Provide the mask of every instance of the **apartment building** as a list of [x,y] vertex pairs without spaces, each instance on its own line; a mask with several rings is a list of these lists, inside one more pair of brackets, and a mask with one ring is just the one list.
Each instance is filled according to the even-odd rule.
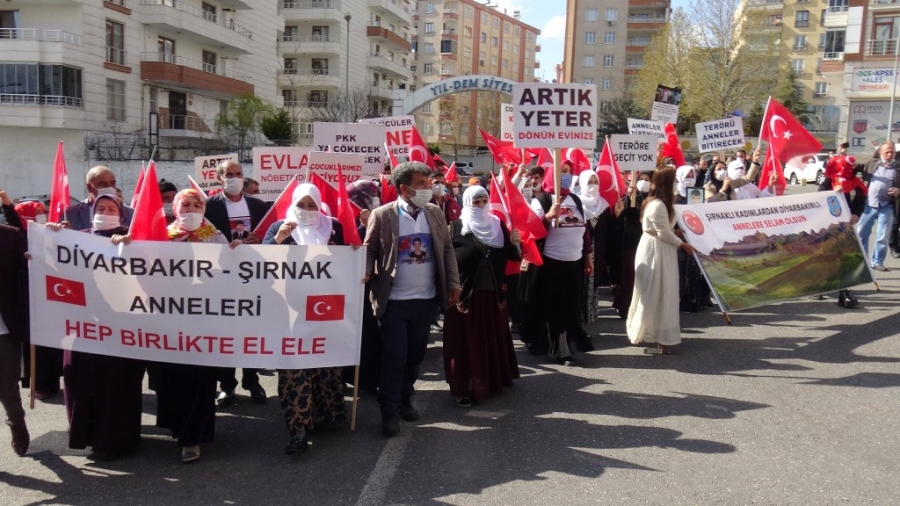
[[622,97],[639,71],[644,65],[644,53],[653,36],[666,26],[671,6],[671,0],[567,0],[567,12],[565,49],[562,73],[562,82],[596,84],[598,92],[598,108],[601,112],[614,100]]
[[0,3],[0,149],[4,162],[0,168],[0,185],[15,195],[47,193],[57,141],[64,140],[73,196],[83,195],[83,175],[90,160],[145,159],[155,145],[162,160],[192,156],[198,151],[222,149],[215,135],[215,120],[231,99],[250,92],[268,101],[280,101],[275,74],[279,62],[274,41],[284,26],[275,2],[242,0],[10,0]]
[[277,82],[285,109],[291,113],[301,145],[312,141],[312,124],[316,121],[352,121],[363,116],[389,115],[396,90],[404,89],[411,77],[411,23],[414,6],[409,0],[330,0],[310,1],[278,0],[280,11],[284,19],[284,28],[278,38],[278,51],[281,56]]
[[[413,46],[415,53],[411,91],[444,79],[466,75],[486,75],[503,77],[518,82],[534,82],[534,72],[541,67],[535,56],[541,50],[537,40],[540,30],[521,21],[518,12],[507,13],[475,0],[460,0],[438,1],[418,1],[417,10],[413,18],[414,31]],[[447,147],[485,147],[478,131],[480,127],[499,136],[500,104],[511,101],[511,97],[489,92],[456,93],[426,104],[415,113],[417,125],[426,143],[437,143]]]

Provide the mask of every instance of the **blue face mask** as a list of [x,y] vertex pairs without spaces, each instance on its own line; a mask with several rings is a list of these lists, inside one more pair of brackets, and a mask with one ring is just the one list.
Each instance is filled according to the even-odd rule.
[[572,183],[573,176],[569,173],[562,173],[561,176],[561,190],[566,190],[570,188]]

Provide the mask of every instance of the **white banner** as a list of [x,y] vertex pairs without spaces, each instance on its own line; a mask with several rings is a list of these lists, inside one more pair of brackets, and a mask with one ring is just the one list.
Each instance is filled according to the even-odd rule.
[[195,157],[194,162],[194,173],[193,178],[203,190],[208,192],[211,188],[218,188],[219,184],[217,177],[217,168],[220,163],[229,160],[237,162],[239,156],[235,153],[210,156]]
[[[853,70],[850,92],[872,92],[885,93],[889,94],[891,85],[894,81],[894,70],[891,68],[862,68]],[[880,42],[884,44],[882,41],[872,41],[875,43]]]
[[664,130],[664,123],[659,121],[632,119],[633,118],[627,118],[629,133],[633,135],[648,135],[655,136],[661,139],[665,139],[666,137]]
[[624,172],[633,171],[645,171],[654,170],[659,139],[657,137],[648,135],[629,135],[615,134],[610,136],[609,140],[615,158],[620,170]]
[[385,163],[389,160],[384,148],[386,138],[384,125],[378,124],[344,123],[322,123],[318,122],[313,124],[315,150],[346,154],[362,155],[362,162],[368,173],[376,175],[383,173]]
[[363,155],[328,152],[314,151],[309,154],[310,164],[310,170],[320,176],[332,186],[337,188],[337,167],[340,163],[345,185],[361,179],[377,179],[380,169],[373,174],[371,167],[365,164]]
[[502,103],[501,106],[500,129],[501,133],[501,140],[506,141],[514,141],[514,109],[512,104]]
[[214,366],[293,369],[358,365],[363,305],[365,250],[342,246],[307,246],[242,245],[232,250],[227,245],[136,241],[127,246],[114,246],[108,238],[67,230],[54,232],[39,224],[29,228],[32,344],[144,360]]
[[415,124],[415,119],[413,115],[405,115],[403,116],[396,116],[376,118],[360,119],[358,123],[369,124],[379,124],[385,127],[385,141],[388,150],[392,152],[395,157],[408,157],[408,146],[411,139],[412,129]]
[[596,143],[597,92],[596,85],[540,83],[516,83],[513,88],[514,128],[514,141],[517,148],[539,147],[556,148],[594,148]]
[[704,153],[723,150],[732,150],[743,149],[745,144],[745,139],[742,121],[741,117],[732,117],[728,118],[701,123],[696,124],[697,139],[699,144],[699,152]]
[[256,197],[266,201],[275,201],[293,177],[297,177],[300,183],[306,182],[305,178],[308,170],[308,156],[311,149],[303,147],[253,147],[253,163],[254,169],[251,177],[259,182],[260,192]]
[[657,88],[651,110],[651,120],[675,124],[677,121],[681,99],[681,89],[677,88],[669,87],[660,84]]

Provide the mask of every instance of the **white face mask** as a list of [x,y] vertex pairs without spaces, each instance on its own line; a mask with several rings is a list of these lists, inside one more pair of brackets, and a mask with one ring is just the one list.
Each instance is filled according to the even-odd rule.
[[318,210],[307,210],[296,207],[294,209],[295,215],[300,225],[309,226],[315,224],[319,214],[320,214]]
[[599,185],[597,184],[588,184],[585,189],[585,195],[588,196],[594,197],[599,196]]
[[105,188],[96,188],[96,196],[99,197],[105,195],[114,196],[112,197],[117,197],[117,191],[115,187],[109,187]]
[[683,185],[688,188],[690,187],[694,187],[695,183],[696,183],[696,179],[692,177],[688,177],[683,180]]
[[409,198],[410,202],[416,207],[423,207],[430,202],[431,198],[433,197],[433,193],[431,189],[423,189],[419,190],[415,190],[415,195]]
[[241,193],[243,189],[243,179],[239,178],[226,178],[224,181],[223,188],[225,193],[232,196],[237,195]]
[[645,193],[649,192],[650,188],[650,181],[642,180],[641,180],[636,183],[636,187],[639,192],[641,193]]
[[445,186],[442,184],[437,184],[432,186],[432,190],[433,196],[437,197],[441,197],[444,195],[445,191]]
[[120,217],[115,215],[105,215],[95,214],[93,218],[92,225],[95,230],[108,230],[121,226]]
[[173,203],[163,203],[163,208],[164,212],[167,217],[170,217],[174,216]]
[[372,198],[372,209],[376,208],[381,206],[381,202],[380,198],[376,196]]
[[720,181],[724,181],[726,179],[727,175],[727,170],[723,169],[715,171],[715,176],[716,180]]
[[194,231],[202,225],[203,221],[203,214],[199,213],[182,213],[178,218],[179,228],[189,231]]
[[47,221],[47,215],[45,214],[38,214],[37,216],[36,214],[34,221],[37,223],[41,224],[45,224]]
[[533,197],[533,191],[532,187],[529,185],[523,188],[522,193],[523,197],[527,200]]

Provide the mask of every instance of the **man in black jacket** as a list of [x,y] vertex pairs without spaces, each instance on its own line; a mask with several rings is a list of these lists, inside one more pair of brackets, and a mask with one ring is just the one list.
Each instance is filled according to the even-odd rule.
[[0,302],[0,399],[7,416],[7,423],[12,433],[11,445],[15,453],[20,456],[24,455],[28,449],[30,438],[25,421],[25,414],[21,401],[19,386],[23,348],[27,340],[28,330],[28,299],[24,289],[24,280],[27,270],[25,234],[22,229],[0,224],[0,284],[4,289]]

